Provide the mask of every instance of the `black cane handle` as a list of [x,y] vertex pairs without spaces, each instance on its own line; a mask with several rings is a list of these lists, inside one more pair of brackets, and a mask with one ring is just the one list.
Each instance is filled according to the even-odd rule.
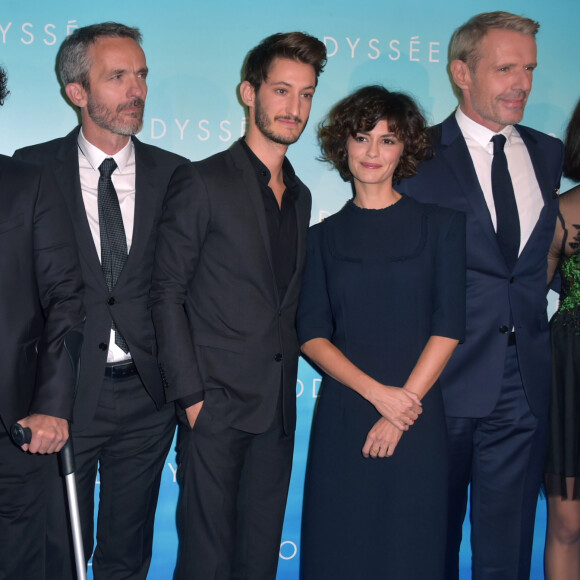
[[30,428],[24,427],[18,423],[14,423],[11,428],[11,437],[15,444],[21,447],[22,445],[30,443],[32,438],[32,432]]

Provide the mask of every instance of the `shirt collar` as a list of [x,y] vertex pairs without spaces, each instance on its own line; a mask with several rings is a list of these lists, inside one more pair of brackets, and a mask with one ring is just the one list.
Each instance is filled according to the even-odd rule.
[[[253,151],[247,143],[244,136],[240,140],[240,141],[254,169],[259,182],[267,186],[270,182],[271,174],[267,167]],[[289,198],[294,199],[298,196],[299,190],[298,184],[294,169],[288,159],[285,156],[283,163],[283,178],[288,192],[292,192],[289,196]]]
[[240,141],[256,174],[258,180],[262,183],[268,184],[271,178],[271,174],[268,168],[259,158],[253,151],[249,146],[244,137]]
[[90,143],[85,137],[81,126],[78,136],[78,146],[81,152],[94,170],[98,171],[101,164],[106,158],[112,157],[115,161],[117,165],[117,171],[122,174],[126,166],[130,160],[134,150],[134,145],[132,139],[129,140],[125,147],[124,147],[114,155],[109,155],[105,153],[97,147]]
[[[470,138],[479,144],[482,148],[486,149],[493,154],[493,144],[490,143],[492,137],[497,134],[486,127],[478,123],[469,117],[458,107],[456,111],[456,119],[463,135]],[[508,125],[498,132],[506,137],[506,143],[509,147],[512,138],[516,132],[516,130],[513,125]]]

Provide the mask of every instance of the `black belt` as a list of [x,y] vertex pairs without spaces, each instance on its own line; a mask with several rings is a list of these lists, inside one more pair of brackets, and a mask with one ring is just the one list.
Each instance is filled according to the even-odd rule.
[[516,335],[514,331],[513,331],[509,333],[508,338],[508,343],[507,341],[508,346],[515,346],[516,344]]
[[105,370],[105,377],[113,381],[126,379],[131,377],[137,374],[137,368],[132,360],[128,360],[117,363],[107,363]]

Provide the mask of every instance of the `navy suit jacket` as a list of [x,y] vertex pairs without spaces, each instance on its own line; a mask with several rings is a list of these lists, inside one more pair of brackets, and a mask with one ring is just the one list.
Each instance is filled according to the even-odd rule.
[[83,318],[81,275],[70,221],[60,195],[36,167],[0,155],[0,353],[0,418],[7,431],[14,422],[34,412],[68,419],[72,417],[73,394],[73,374],[71,362],[64,344],[65,336],[72,330],[81,330]]
[[297,199],[294,205],[298,231],[296,267],[284,297],[278,296],[263,200],[255,170],[241,144],[237,141],[231,148],[207,159],[180,168],[169,187],[160,231],[151,295],[153,316],[159,344],[159,360],[164,370],[168,401],[193,396],[204,401],[203,413],[215,414],[228,425],[253,433],[262,433],[270,427],[274,418],[282,386],[282,404],[285,433],[293,433],[296,421],[296,384],[299,349],[295,322],[311,207],[310,191],[296,178]]
[[77,140],[79,127],[65,137],[18,150],[14,156],[40,165],[49,170],[59,186],[72,219],[85,287],[85,307],[87,316],[84,333],[79,385],[74,407],[73,422],[77,431],[82,430],[94,416],[103,380],[111,328],[113,319],[126,341],[143,384],[158,408],[164,403],[163,386],[156,359],[156,345],[151,315],[148,309],[148,299],[157,233],[157,224],[160,219],[163,199],[170,179],[177,167],[187,161],[184,157],[142,143],[134,137],[136,168],[136,190],[133,240],[127,261],[113,290],[109,293],[89,225],[83,201],[80,183]]
[[512,270],[508,269],[497,242],[492,222],[467,145],[453,114],[441,124],[432,128],[434,157],[420,166],[418,174],[400,185],[401,189],[420,201],[431,202],[464,212],[467,219],[467,325],[465,342],[458,346],[440,379],[444,395],[446,415],[458,417],[483,417],[491,412],[499,398],[511,319],[516,333],[518,360],[524,388],[532,412],[537,416],[547,415],[551,376],[551,363],[546,300],[547,255],[554,231],[558,205],[557,197],[563,161],[563,145],[559,140],[529,128],[517,125],[517,129],[528,150],[543,198],[543,207],[535,227]]

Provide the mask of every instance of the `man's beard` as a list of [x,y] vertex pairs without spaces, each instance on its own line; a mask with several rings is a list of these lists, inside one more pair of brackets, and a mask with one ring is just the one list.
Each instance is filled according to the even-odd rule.
[[[114,113],[105,105],[97,103],[89,94],[87,106],[87,112],[94,123],[100,127],[119,135],[130,136],[137,134],[141,129],[143,124],[144,100],[140,98],[136,98],[129,102],[118,106]],[[125,108],[139,107],[141,110],[130,117],[121,117],[121,113]]]
[[[259,100],[256,96],[254,113],[256,126],[265,137],[276,143],[287,146],[296,142],[299,138],[307,124],[305,122],[297,136],[291,135],[287,136],[278,134],[273,131],[271,127],[272,123],[267,113],[262,108]],[[294,121],[301,124],[303,119],[289,115],[285,116],[278,116],[274,119],[284,119]]]

